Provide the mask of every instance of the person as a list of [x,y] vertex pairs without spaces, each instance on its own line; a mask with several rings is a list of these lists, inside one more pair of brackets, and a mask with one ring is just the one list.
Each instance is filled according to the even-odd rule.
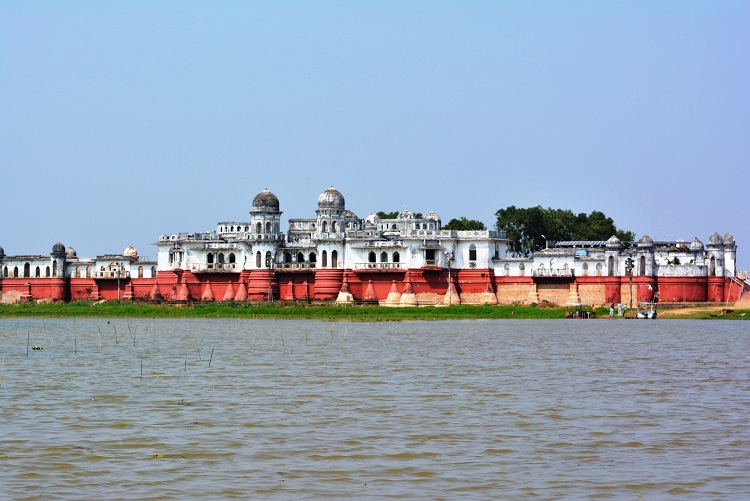
[[623,315],[623,307],[621,302],[619,302],[617,303],[618,317],[622,317]]
[[610,307],[610,311],[609,314],[610,318],[613,318],[614,316],[614,303],[611,303]]
[[623,305],[623,316],[626,317],[627,317],[627,312],[629,308],[628,304],[624,304],[626,305]]

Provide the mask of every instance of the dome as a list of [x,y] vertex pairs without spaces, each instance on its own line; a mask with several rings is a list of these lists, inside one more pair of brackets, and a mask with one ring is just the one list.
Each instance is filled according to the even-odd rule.
[[4,250],[1,245],[0,248],[0,258],[4,258],[5,256]]
[[267,189],[265,189],[257,195],[253,199],[251,212],[279,212],[280,205],[277,197],[272,192]]
[[729,233],[728,233],[724,235],[723,240],[723,244],[726,246],[731,247],[735,246],[735,241],[733,236]]
[[720,246],[723,244],[723,240],[721,236],[717,233],[715,232],[709,239],[709,245],[712,246]]
[[704,246],[702,242],[701,242],[696,236],[694,240],[690,245],[690,250],[693,251],[702,251],[704,250]]
[[622,248],[622,244],[620,240],[617,236],[613,235],[607,240],[606,247],[609,248]]
[[128,246],[123,252],[124,257],[125,256],[132,257],[137,257],[137,250],[132,246]]
[[332,186],[322,192],[318,199],[318,209],[324,209],[345,210],[345,200],[342,194]]
[[353,212],[350,210],[346,210],[345,215],[346,218],[349,219],[358,219],[357,215]]
[[365,222],[367,224],[375,224],[381,219],[379,215],[375,212],[372,213],[366,217]]
[[75,249],[73,247],[69,246],[66,250],[65,252],[66,254],[66,258],[77,258],[77,253]]
[[433,211],[429,211],[424,218],[425,219],[427,220],[440,221],[440,218],[438,214]]
[[412,219],[412,215],[410,211],[408,210],[404,210],[400,212],[397,218],[398,219]]
[[641,238],[638,242],[638,247],[641,248],[649,247],[653,247],[654,243],[652,239],[647,235],[645,235],[641,237]]
[[66,252],[65,246],[62,243],[58,242],[53,246],[52,250],[52,254],[65,254]]

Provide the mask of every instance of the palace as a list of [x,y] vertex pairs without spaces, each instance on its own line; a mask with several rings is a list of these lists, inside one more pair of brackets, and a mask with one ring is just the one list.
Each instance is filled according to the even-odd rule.
[[157,241],[157,262],[142,261],[132,246],[120,254],[103,255],[92,259],[79,258],[74,250],[57,242],[49,255],[6,256],[0,246],[0,291],[3,301],[134,299],[152,301],[254,301],[361,302],[397,306],[468,304],[527,304],[545,302],[556,304],[629,302],[658,300],[662,302],[735,302],[749,285],[736,277],[736,243],[731,235],[712,234],[705,246],[697,237],[692,241],[654,241],[645,235],[636,242],[622,243],[614,236],[606,241],[549,242],[548,247],[528,257],[510,255],[504,232],[444,230],[436,212],[418,216],[405,210],[394,219],[383,219],[374,213],[362,220],[346,208],[344,196],[332,186],[319,195],[315,217],[290,219],[287,233],[282,232],[280,200],[271,192],[263,189],[252,201],[249,221],[219,222],[213,232],[162,234]]

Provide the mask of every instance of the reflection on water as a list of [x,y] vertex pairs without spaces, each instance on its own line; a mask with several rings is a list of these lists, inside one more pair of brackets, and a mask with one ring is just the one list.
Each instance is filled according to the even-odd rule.
[[3,363],[0,396],[0,486],[4,496],[17,499],[122,498],[391,498],[412,499],[579,498],[652,499],[679,494],[698,499],[735,498],[750,493],[750,434],[747,417],[750,406],[750,323],[686,321],[483,321],[372,323],[334,323],[295,321],[124,319],[1,319],[0,347]]

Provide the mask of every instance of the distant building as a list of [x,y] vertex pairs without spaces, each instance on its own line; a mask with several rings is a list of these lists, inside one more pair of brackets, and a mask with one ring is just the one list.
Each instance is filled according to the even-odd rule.
[[731,235],[712,234],[706,246],[696,237],[692,242],[655,242],[646,235],[636,242],[622,243],[614,236],[606,241],[556,242],[528,257],[515,257],[508,252],[508,240],[503,232],[443,230],[440,217],[433,211],[420,218],[405,210],[394,219],[381,219],[375,212],[363,219],[346,209],[344,196],[332,186],[319,195],[315,217],[289,219],[287,232],[283,234],[279,198],[265,189],[252,200],[249,221],[220,221],[212,232],[162,234],[156,243],[158,253],[157,262],[141,261],[132,246],[119,254],[81,260],[72,249],[56,243],[49,256],[6,256],[0,247],[1,285],[3,300],[70,300],[127,299],[181,301],[315,301],[366,302],[390,305],[497,304],[523,304],[545,302],[557,304],[630,302],[659,300],[663,302],[720,302],[736,300],[748,286],[736,276],[736,243]]

